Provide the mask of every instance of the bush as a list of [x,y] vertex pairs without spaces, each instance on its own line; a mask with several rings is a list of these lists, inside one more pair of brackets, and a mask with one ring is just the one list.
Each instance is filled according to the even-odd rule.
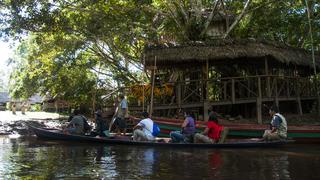
[[33,104],[35,105],[31,105],[30,111],[36,112],[35,111],[37,112],[42,110],[42,108],[41,104]]

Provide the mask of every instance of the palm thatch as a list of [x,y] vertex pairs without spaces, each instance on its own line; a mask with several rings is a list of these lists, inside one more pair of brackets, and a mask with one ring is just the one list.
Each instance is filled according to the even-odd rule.
[[[146,68],[154,66],[155,58],[156,56],[156,63],[157,67],[168,66],[175,66],[198,63],[204,63],[208,60],[211,64],[227,62],[230,60],[248,63],[257,63],[257,61],[263,62],[265,58],[271,59],[285,65],[299,66],[314,69],[311,53],[304,49],[294,48],[281,43],[272,42],[263,40],[246,39],[242,40],[233,40],[217,40],[205,43],[201,42],[194,42],[182,45],[152,46],[146,47],[143,60]],[[318,52],[315,56],[316,60],[316,67],[320,68],[320,55]]]

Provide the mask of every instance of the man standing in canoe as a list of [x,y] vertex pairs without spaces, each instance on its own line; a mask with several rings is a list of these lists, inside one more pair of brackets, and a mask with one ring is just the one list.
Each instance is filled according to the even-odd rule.
[[272,106],[269,111],[269,113],[272,118],[270,126],[270,130],[265,130],[263,137],[263,140],[270,141],[275,140],[286,139],[287,137],[287,123],[285,118],[284,117],[284,116],[279,113],[279,108],[276,106]]
[[109,128],[110,132],[113,124],[114,124],[117,130],[117,134],[120,135],[122,131],[123,135],[125,135],[126,131],[126,119],[124,118],[128,117],[128,105],[127,101],[124,96],[125,95],[121,94],[119,96],[119,100],[120,102],[117,107],[116,110],[114,117],[115,117],[114,121],[111,121]]

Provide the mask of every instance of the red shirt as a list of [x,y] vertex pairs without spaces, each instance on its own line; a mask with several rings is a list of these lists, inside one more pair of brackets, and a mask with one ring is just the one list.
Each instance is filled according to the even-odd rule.
[[207,124],[208,129],[209,127],[208,137],[215,140],[219,140],[220,136],[220,133],[223,129],[224,128],[216,123],[217,122],[210,121]]

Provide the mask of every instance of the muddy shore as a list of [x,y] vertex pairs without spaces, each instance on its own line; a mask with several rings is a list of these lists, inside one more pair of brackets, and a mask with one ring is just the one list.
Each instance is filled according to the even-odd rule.
[[63,125],[67,122],[67,116],[60,115],[56,113],[40,112],[26,112],[24,116],[19,110],[15,115],[10,111],[0,111],[0,135],[4,135],[15,134],[26,135],[31,134],[34,132],[30,132],[28,128],[28,125],[32,125],[38,127],[60,128]]

